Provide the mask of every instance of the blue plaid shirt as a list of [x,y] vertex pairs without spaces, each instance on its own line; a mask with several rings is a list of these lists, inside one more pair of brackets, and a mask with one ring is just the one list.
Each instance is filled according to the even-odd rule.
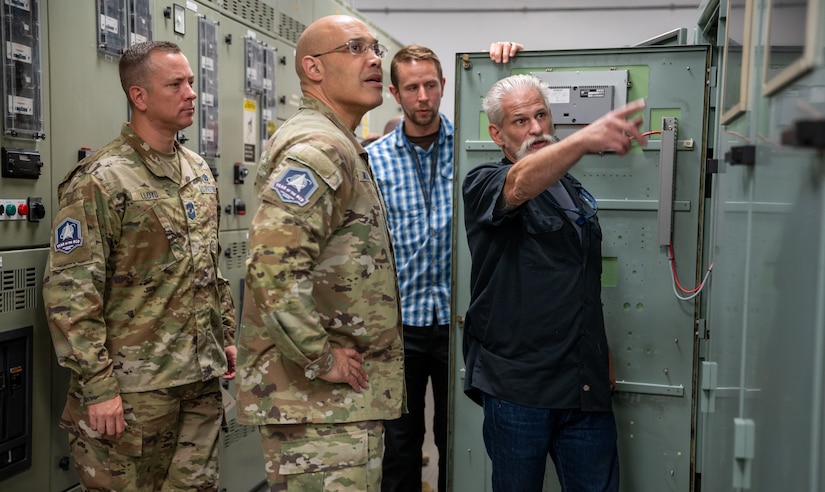
[[[451,234],[453,179],[453,148],[454,126],[442,113],[438,137],[428,151],[413,145],[403,132],[403,125],[399,124],[396,129],[367,147],[370,163],[386,204],[387,220],[394,247],[402,305],[402,323],[411,326],[429,326],[433,324],[433,313],[437,315],[439,324],[449,324],[451,260]],[[412,155],[413,151],[417,153],[422,173],[420,180],[416,164]],[[436,178],[431,181],[433,157],[437,156]],[[428,212],[424,193],[429,193],[431,206]],[[429,187],[432,181],[433,185],[431,195]]]

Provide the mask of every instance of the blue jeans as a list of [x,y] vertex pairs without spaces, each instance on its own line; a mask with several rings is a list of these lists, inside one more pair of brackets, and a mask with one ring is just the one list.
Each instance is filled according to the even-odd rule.
[[494,492],[542,492],[547,454],[554,462],[562,492],[588,492],[619,491],[619,468],[616,442],[617,438],[615,419],[612,412],[584,412],[577,409],[554,410],[525,407],[484,394],[483,399],[484,420],[483,427],[483,436],[487,452],[492,461],[492,484]]

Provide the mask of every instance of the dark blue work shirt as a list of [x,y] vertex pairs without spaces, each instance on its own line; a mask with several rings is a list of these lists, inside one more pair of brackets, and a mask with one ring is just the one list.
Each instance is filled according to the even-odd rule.
[[[470,305],[466,314],[463,343],[466,371],[464,390],[475,402],[480,402],[480,391],[523,406],[558,409],[577,408],[586,411],[606,411],[611,409],[608,352],[601,301],[601,230],[595,215],[581,224],[581,239],[573,221],[547,197],[541,195],[510,211],[503,211],[502,194],[506,176],[513,163],[505,158],[500,162],[480,165],[469,172],[463,184],[465,222],[472,261]],[[577,207],[583,207],[581,184],[567,174],[561,181]]]

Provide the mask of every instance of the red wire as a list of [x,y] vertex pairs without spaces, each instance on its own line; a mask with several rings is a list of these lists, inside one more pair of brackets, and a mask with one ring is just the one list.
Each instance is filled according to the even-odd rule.
[[671,264],[671,268],[675,283],[680,290],[685,293],[689,294],[694,293],[700,290],[703,286],[705,282],[704,280],[695,288],[691,290],[684,289],[679,282],[676,270],[672,242],[669,245],[669,259]]
[[[653,130],[655,131],[650,131],[643,133],[642,132],[642,136],[647,136],[655,134],[660,134],[663,132],[660,130]],[[631,140],[632,140],[636,137],[631,136],[627,137]]]

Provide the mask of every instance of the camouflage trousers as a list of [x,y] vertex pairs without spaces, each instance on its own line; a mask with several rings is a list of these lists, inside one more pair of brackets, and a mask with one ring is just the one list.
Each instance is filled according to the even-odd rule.
[[332,424],[309,424],[267,425],[259,426],[265,457],[267,478],[272,491],[317,492],[345,491],[379,492],[381,482],[384,426],[382,421],[365,421],[352,423]]
[[218,486],[218,437],[223,417],[219,378],[208,381],[148,392],[121,394],[127,428],[121,436],[103,436],[92,430],[88,422],[88,414],[78,394],[70,392],[59,425],[68,430],[71,453],[84,490],[133,492],[138,491],[216,491]]

